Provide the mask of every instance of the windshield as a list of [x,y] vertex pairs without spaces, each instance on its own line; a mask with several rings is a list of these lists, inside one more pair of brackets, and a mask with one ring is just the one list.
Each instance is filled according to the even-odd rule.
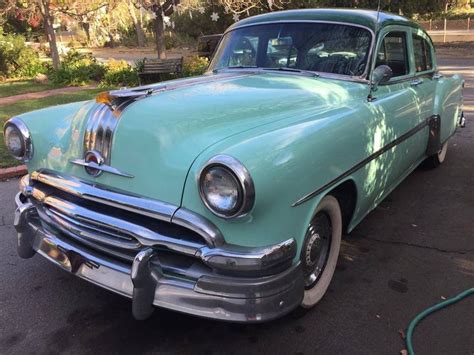
[[326,73],[354,76],[362,76],[365,71],[372,37],[370,32],[366,29],[349,25],[326,23],[281,23],[250,26],[234,30],[225,34],[211,63],[210,70],[217,70],[227,68],[245,68],[252,67],[277,69],[282,68],[287,68]]

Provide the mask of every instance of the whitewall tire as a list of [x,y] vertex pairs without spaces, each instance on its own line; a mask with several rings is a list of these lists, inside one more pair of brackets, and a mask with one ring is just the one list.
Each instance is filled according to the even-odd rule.
[[323,198],[317,207],[310,225],[308,229],[302,246],[300,258],[304,275],[305,285],[304,297],[300,305],[304,308],[311,308],[320,301],[326,292],[334,274],[339,254],[342,235],[342,219],[340,206],[336,198],[330,195]]

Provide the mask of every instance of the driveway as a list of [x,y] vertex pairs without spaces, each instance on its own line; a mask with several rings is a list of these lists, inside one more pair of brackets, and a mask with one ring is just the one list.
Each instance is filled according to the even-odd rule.
[[[474,115],[474,57],[469,59],[445,56],[440,61],[446,72],[462,70],[467,74],[466,107],[469,111],[467,128],[458,131],[451,141],[446,162],[439,169],[429,171],[417,169],[374,211],[345,240],[335,276],[327,295],[317,307],[306,314],[295,312],[282,319],[262,325],[239,325],[210,321],[157,309],[151,319],[139,322],[132,319],[130,301],[105,291],[60,270],[39,256],[24,261],[16,255],[16,239],[13,225],[14,195],[17,189],[17,181],[0,183],[0,354],[44,353],[126,353],[155,352],[306,354],[321,353],[368,354],[397,354],[405,346],[400,333],[417,313],[446,297],[451,297],[474,285],[474,130],[472,122]],[[439,312],[422,322],[415,332],[414,343],[418,354],[474,354],[474,296],[464,301]]]

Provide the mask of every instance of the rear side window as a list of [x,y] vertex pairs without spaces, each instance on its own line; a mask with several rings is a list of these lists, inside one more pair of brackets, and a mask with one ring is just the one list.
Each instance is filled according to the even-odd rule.
[[406,32],[389,32],[384,38],[381,43],[377,52],[377,57],[376,66],[381,65],[388,65],[392,69],[393,77],[403,76],[409,73],[406,39]]
[[413,43],[415,64],[415,68],[416,72],[422,72],[427,71],[433,69],[432,57],[431,52],[431,47],[429,43],[423,38],[417,35],[413,35]]

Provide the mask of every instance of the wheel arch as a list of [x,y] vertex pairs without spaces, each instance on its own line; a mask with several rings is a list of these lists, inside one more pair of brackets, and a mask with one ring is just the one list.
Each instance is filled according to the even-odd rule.
[[347,179],[339,184],[335,187],[326,193],[325,195],[332,195],[338,200],[341,210],[343,226],[343,233],[347,233],[349,225],[353,218],[356,208],[357,204],[358,194],[356,183],[351,179]]

